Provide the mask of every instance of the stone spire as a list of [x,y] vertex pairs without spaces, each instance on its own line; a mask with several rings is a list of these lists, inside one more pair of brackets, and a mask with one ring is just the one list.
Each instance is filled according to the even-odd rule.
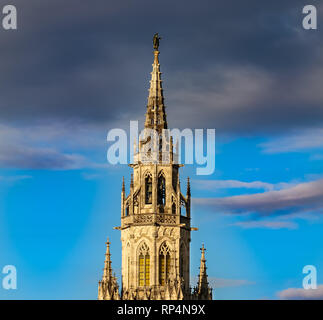
[[207,269],[206,264],[205,254],[206,248],[205,250],[204,244],[202,244],[201,253],[200,271],[199,275],[197,291],[198,299],[201,300],[211,300],[212,298],[212,290],[213,289],[209,288],[206,269]]
[[145,128],[155,129],[160,134],[162,131],[162,129],[167,129],[167,124],[163,93],[161,76],[159,60],[159,51],[155,49],[154,54],[154,61],[152,65],[153,69],[151,73],[151,76],[149,92],[147,108],[145,124]]

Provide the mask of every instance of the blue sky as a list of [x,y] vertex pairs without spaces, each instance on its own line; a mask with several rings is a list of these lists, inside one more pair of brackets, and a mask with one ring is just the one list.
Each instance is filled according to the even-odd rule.
[[[110,237],[113,268],[119,277],[121,260],[120,233],[112,228],[120,225],[120,198],[122,175],[128,191],[131,170],[125,165],[111,166],[106,163],[106,133],[113,128],[128,128],[130,119],[143,122],[152,60],[151,37],[157,30],[162,36],[160,59],[169,127],[216,128],[215,173],[209,176],[196,176],[194,165],[182,168],[182,192],[186,186],[186,177],[190,175],[193,201],[192,225],[200,230],[192,232],[191,253],[191,277],[198,275],[201,243],[205,243],[209,279],[215,290],[214,299],[271,299],[305,297],[302,287],[304,265],[315,265],[319,285],[323,284],[322,222],[323,206],[323,99],[321,84],[323,80],[322,30],[304,31],[301,26],[303,1],[273,1],[269,3],[250,0],[248,6],[232,1],[203,2],[185,1],[184,7],[165,0],[155,11],[154,3],[142,0],[137,3],[93,1],[93,6],[80,6],[76,0],[68,8],[63,0],[17,4],[20,29],[13,33],[0,31],[0,94],[0,269],[9,264],[17,267],[18,289],[10,291],[0,288],[0,299],[97,299],[97,282],[102,276],[106,237]],[[318,6],[319,24],[323,16],[322,3],[312,1]],[[323,298],[323,286],[315,292],[317,298]]]
[[[122,174],[129,176],[129,169],[121,164],[118,168],[93,170],[1,170],[1,222],[1,265],[12,264],[18,268],[18,290],[12,291],[0,290],[1,298],[28,299],[96,299],[97,282],[100,278],[103,265],[106,236],[111,237],[113,268],[119,275],[120,265],[120,234],[111,228],[120,224],[120,191]],[[211,283],[215,285],[215,297],[219,299],[247,299],[278,298],[276,293],[290,287],[301,288],[304,266],[310,264],[315,265],[318,271],[318,283],[322,282],[322,236],[322,219],[315,209],[308,217],[306,212],[292,217],[293,211],[288,211],[283,215],[276,215],[275,211],[263,217],[244,217],[244,214],[225,213],[220,209],[194,204],[192,224],[200,229],[192,233],[191,258],[191,276],[198,274],[201,242],[207,246],[207,265]],[[302,184],[320,179],[322,160],[309,160],[311,155],[323,150],[319,149],[285,154],[264,154],[258,138],[238,139],[222,144],[220,135],[216,144],[219,151],[216,156],[216,173],[206,179],[194,175],[194,166],[183,169],[182,177],[184,185],[187,174],[192,177],[192,194],[194,198],[228,197],[234,195],[247,195],[270,192],[261,188],[216,188],[206,190],[201,181],[237,181],[249,182],[260,181],[275,185],[282,183]],[[239,222],[257,221],[259,225],[239,225]],[[262,224],[269,221],[278,223],[273,225]]]

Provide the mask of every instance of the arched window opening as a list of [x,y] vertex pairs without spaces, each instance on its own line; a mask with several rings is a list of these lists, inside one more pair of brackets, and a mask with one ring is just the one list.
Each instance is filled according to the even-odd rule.
[[159,281],[160,285],[165,285],[169,277],[170,271],[170,263],[171,261],[170,256],[170,252],[169,248],[165,242],[161,247],[160,249],[159,256]]
[[174,191],[176,192],[177,190],[177,176],[176,172],[173,171],[172,183]]
[[127,202],[126,207],[126,216],[129,216],[129,205]]
[[176,214],[176,205],[174,202],[172,205],[172,214]]
[[152,178],[149,174],[145,179],[145,203],[148,204],[152,204]]
[[186,211],[187,213],[186,208],[187,210],[186,205],[186,204],[184,200],[182,198],[181,201],[181,215],[186,216]]
[[166,192],[165,179],[163,175],[160,175],[158,178],[158,188],[157,203],[158,205],[162,205],[165,206],[166,200]]
[[146,243],[143,243],[139,250],[139,286],[149,286],[150,284],[150,258],[149,249]]

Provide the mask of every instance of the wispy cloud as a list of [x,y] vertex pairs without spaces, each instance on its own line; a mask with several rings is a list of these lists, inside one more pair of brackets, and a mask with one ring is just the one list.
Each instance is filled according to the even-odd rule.
[[319,285],[316,289],[309,289],[293,288],[289,288],[284,290],[277,293],[277,295],[280,299],[287,300],[323,300],[323,285]]
[[[99,164],[84,155],[89,147],[97,146],[98,142],[94,138],[94,134],[90,129],[83,126],[70,128],[60,125],[38,126],[30,127],[26,126],[18,128],[13,126],[3,125],[0,124],[0,168],[30,169],[41,169],[64,170],[87,168],[98,168],[103,166],[103,164]],[[101,138],[102,144],[105,140],[103,134]],[[70,151],[64,151],[67,147]],[[79,149],[85,153],[82,155]]]
[[246,182],[237,180],[194,180],[194,184],[197,188],[205,190],[224,189],[239,188],[254,189],[275,190],[279,190],[285,188],[286,188],[292,184],[286,183],[281,183],[275,184],[259,181]]
[[279,138],[276,138],[268,142],[258,145],[262,148],[264,153],[274,154],[275,153],[297,152],[310,149],[323,148],[323,128],[318,128],[314,129],[310,129],[300,132],[293,133]]
[[294,186],[285,189],[260,193],[219,198],[197,198],[193,199],[194,203],[205,206],[218,212],[222,212],[234,214],[248,214],[253,213],[261,215],[271,215],[303,213],[310,212],[323,213],[323,178],[315,181],[300,183]]
[[241,227],[247,229],[261,228],[262,229],[297,229],[298,225],[296,223],[289,221],[272,221],[262,220],[260,221],[246,221],[234,223],[233,225]]
[[69,154],[60,152],[52,148],[37,148],[31,147],[17,146],[6,150],[6,152],[0,155],[0,166],[6,168],[33,169],[59,169],[63,170],[72,169],[77,169],[90,166],[90,163],[86,158],[79,154]]

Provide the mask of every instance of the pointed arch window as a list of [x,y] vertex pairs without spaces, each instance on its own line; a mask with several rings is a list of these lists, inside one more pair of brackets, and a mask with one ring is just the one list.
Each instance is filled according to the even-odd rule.
[[165,178],[163,174],[161,174],[158,178],[158,185],[157,204],[165,206],[166,200],[166,193]]
[[152,179],[151,175],[147,175],[145,178],[145,203],[148,204],[152,204]]
[[161,285],[165,285],[169,277],[170,271],[170,260],[171,262],[170,255],[170,250],[167,244],[165,243],[163,243],[160,249],[159,256],[159,284]]
[[176,214],[176,205],[174,202],[172,205],[172,214]]
[[180,205],[181,209],[180,207],[181,211],[181,215],[186,216],[187,214],[187,205],[184,199],[181,199],[181,207]]
[[149,286],[150,284],[150,255],[149,248],[146,243],[143,243],[139,249],[139,253],[138,251],[139,257],[139,273],[138,277],[139,281],[139,286]]

